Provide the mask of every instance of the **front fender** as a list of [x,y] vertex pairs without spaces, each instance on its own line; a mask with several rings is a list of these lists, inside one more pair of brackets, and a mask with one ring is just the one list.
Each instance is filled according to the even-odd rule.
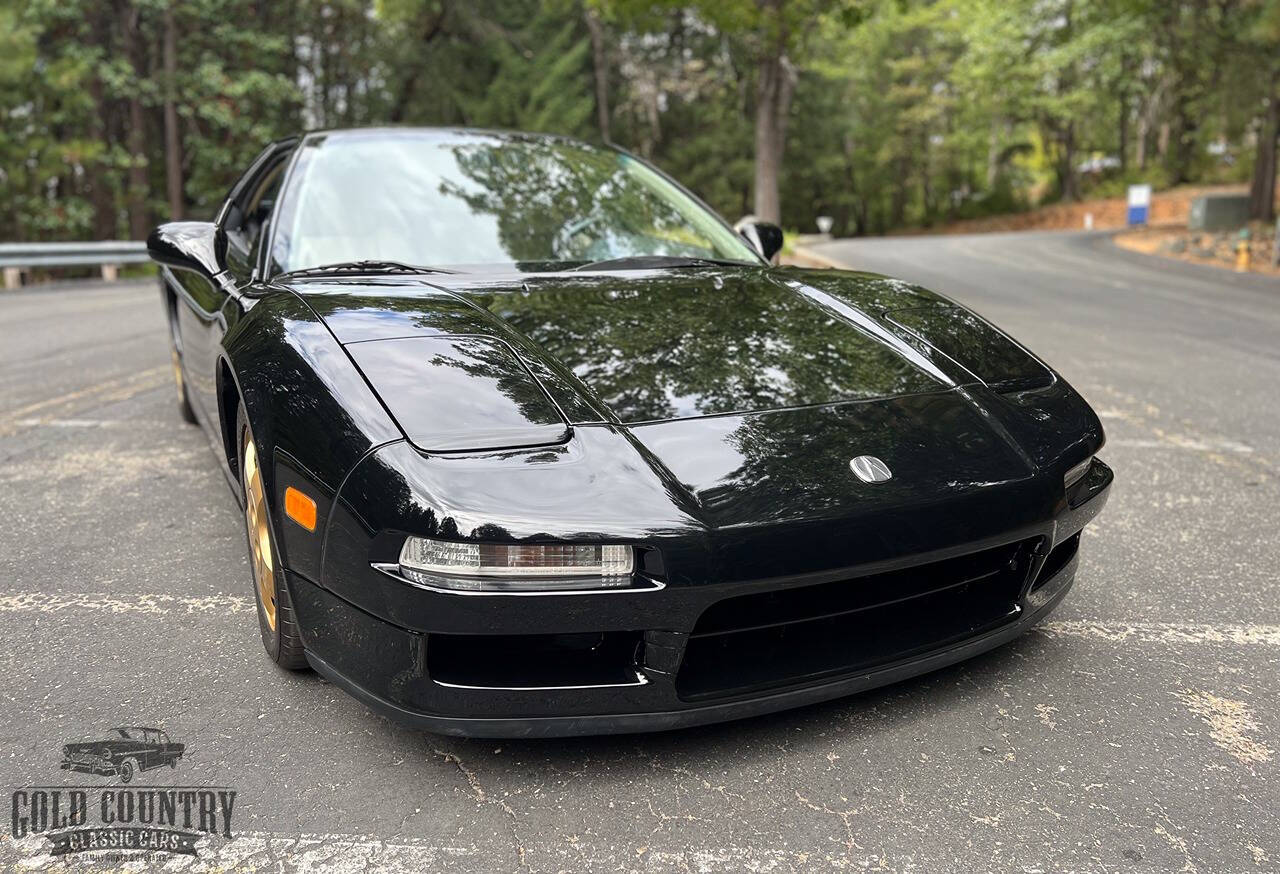
[[[332,502],[346,474],[375,447],[404,437],[342,347],[309,307],[292,292],[275,291],[256,299],[224,339],[222,380],[233,380],[235,392],[220,391],[220,406],[232,406],[237,396],[245,409],[249,427],[261,456],[273,462],[263,467],[268,510],[284,565],[310,579],[319,579],[325,530]],[[286,519],[283,510],[285,489],[292,486],[313,499],[318,509],[314,532]],[[238,480],[238,447],[233,434],[236,410],[223,408],[221,414],[229,438],[228,455]]]

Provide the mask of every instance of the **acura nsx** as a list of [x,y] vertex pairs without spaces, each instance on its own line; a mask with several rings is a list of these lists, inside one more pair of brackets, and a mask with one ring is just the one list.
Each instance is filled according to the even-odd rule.
[[854,271],[774,266],[783,235],[775,225],[745,220],[735,229],[663,172],[625,151],[551,136],[450,129],[362,129],[311,133],[269,144],[234,185],[214,221],[165,223],[147,241],[160,271],[181,415],[204,428],[244,514],[259,629],[268,655],[284,669],[310,667],[377,710],[432,731],[483,736],[563,735],[664,729],[750,716],[847,695],[954,663],[1009,641],[1048,615],[1072,586],[1083,528],[1104,507],[1113,473],[1097,456],[1105,438],[1097,415],[1055,371],[999,329],[952,299],[900,280]]

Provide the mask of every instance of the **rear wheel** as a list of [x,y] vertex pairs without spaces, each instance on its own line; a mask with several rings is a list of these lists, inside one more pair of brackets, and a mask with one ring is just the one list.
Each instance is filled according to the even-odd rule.
[[237,429],[241,480],[245,502],[245,519],[257,614],[264,648],[271,659],[283,668],[297,670],[307,667],[301,637],[291,605],[270,522],[262,466],[264,462],[253,439],[242,405],[237,413]]
[[171,301],[169,305],[168,321],[170,330],[170,343],[171,359],[176,385],[179,412],[182,419],[189,424],[197,424],[197,420],[190,402],[184,377],[179,349],[179,336],[174,305]]
[[189,424],[197,424],[197,420],[189,400],[178,352],[175,348],[171,348],[171,355],[177,390],[179,414],[183,420]]

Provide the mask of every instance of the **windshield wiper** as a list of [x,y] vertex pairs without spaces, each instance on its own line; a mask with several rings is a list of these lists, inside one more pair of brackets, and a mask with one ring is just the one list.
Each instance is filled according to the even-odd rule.
[[455,271],[439,268],[412,265],[390,260],[360,260],[356,261],[339,262],[280,273],[278,277],[343,274],[367,274],[371,273],[398,274],[455,273]]
[[638,255],[595,261],[571,269],[576,271],[587,270],[655,269],[689,267],[708,267],[715,266],[750,267],[761,266],[750,262],[727,259],[658,255]]

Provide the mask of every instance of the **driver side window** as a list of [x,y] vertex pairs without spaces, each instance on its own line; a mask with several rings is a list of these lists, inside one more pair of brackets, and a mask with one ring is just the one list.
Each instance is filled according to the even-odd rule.
[[283,158],[266,172],[245,202],[242,217],[236,226],[226,228],[227,244],[227,266],[238,282],[243,283],[250,279],[261,247],[265,242],[268,221],[272,213],[288,161]]

